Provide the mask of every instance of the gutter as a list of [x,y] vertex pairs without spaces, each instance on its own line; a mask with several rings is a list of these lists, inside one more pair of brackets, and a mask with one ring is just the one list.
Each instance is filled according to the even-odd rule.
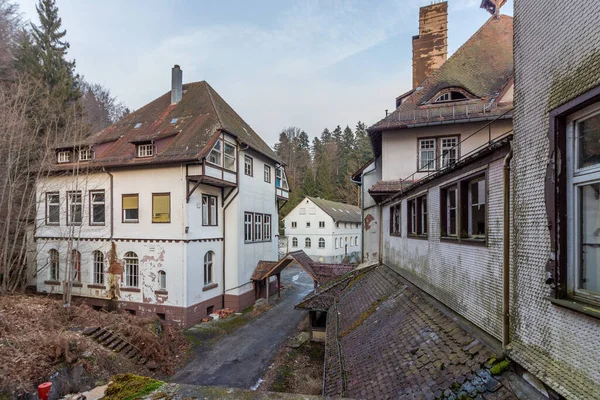
[[510,200],[511,196],[510,187],[510,165],[513,155],[512,142],[510,149],[504,160],[503,175],[503,212],[504,216],[503,229],[503,332],[502,343],[504,350],[509,345],[510,341]]
[[111,243],[113,238],[114,232],[114,197],[113,182],[114,178],[113,174],[108,171],[107,171],[103,166],[102,171],[109,175],[110,179],[110,189],[111,203],[111,207],[110,214],[111,212],[110,237]]
[[222,220],[223,226],[222,233],[223,231],[222,252],[222,277],[223,283],[222,304],[222,308],[225,308],[226,279],[226,253],[225,249],[226,241],[226,210],[228,207],[235,199],[239,193],[239,186],[236,192],[231,199],[223,208],[223,216]]

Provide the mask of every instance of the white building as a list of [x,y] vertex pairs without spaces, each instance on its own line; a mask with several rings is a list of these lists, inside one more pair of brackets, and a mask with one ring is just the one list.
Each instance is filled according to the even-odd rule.
[[37,182],[37,219],[35,237],[37,249],[37,291],[61,294],[66,281],[73,281],[73,295],[87,297],[87,302],[97,307],[106,307],[112,297],[113,305],[137,315],[158,316],[188,327],[215,309],[226,307],[240,310],[255,302],[251,276],[259,260],[277,260],[277,224],[279,204],[288,200],[288,184],[280,160],[272,150],[205,81],[182,85],[182,70],[176,65],[172,71],[172,90],[116,123],[82,142],[57,145],[56,164],[48,177]]
[[288,251],[304,250],[314,261],[328,263],[340,263],[346,260],[350,262],[357,261],[361,253],[360,237],[361,231],[361,212],[359,207],[342,203],[311,197],[306,197],[284,218],[285,228],[285,234],[287,238]]

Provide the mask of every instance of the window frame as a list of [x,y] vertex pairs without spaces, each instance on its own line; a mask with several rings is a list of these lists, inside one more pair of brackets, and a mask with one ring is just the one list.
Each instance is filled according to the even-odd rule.
[[[223,140],[222,138],[218,138],[215,143],[206,157],[206,161],[210,164],[218,167],[223,168],[223,150],[224,152]],[[211,157],[214,151],[219,156],[214,159],[219,161],[217,162],[211,160]],[[217,145],[219,146],[219,149],[216,149]]]
[[157,274],[158,282],[158,287],[160,291],[166,291],[167,289],[167,279],[166,272],[163,270],[159,270]]
[[[99,250],[92,251],[92,281],[94,285],[104,285],[105,277],[105,257],[103,252]],[[100,269],[98,272],[98,267]]]
[[325,249],[326,243],[325,244],[325,239],[322,237],[320,237],[318,241],[318,248],[321,249]]
[[[440,229],[441,238],[458,239],[460,235],[460,220],[459,215],[460,211],[459,196],[459,184],[455,182],[451,184],[440,188],[440,219],[441,231]],[[454,233],[450,233],[451,217],[450,219],[451,210],[454,210],[454,216],[455,220],[454,229]],[[451,192],[454,192],[454,208],[450,208],[450,200]]]
[[[94,157],[94,153],[92,149],[90,148],[82,148],[84,149],[80,149],[78,153],[78,160],[81,161],[92,161]],[[83,155],[88,155],[88,157],[83,157]]]
[[297,237],[293,237],[292,240],[292,248],[298,248],[298,241]]
[[81,283],[81,253],[76,249],[72,249],[71,252],[70,263],[70,267],[72,271],[71,281],[74,283]]
[[311,238],[307,237],[306,239],[305,237],[305,244],[304,248],[311,248],[312,244],[312,242]]
[[293,229],[297,228],[297,221],[291,221],[291,229]]
[[264,167],[264,182],[269,183],[271,183],[271,166],[265,164]]
[[[121,198],[122,212],[122,223],[139,223],[140,216],[139,197],[139,193],[132,193],[130,194],[122,194]],[[135,219],[127,219],[126,216],[126,210],[133,210],[133,208],[131,208],[125,209],[124,206],[123,199],[127,197],[133,197],[137,198],[137,218]]]
[[136,158],[145,158],[154,157],[156,152],[155,145],[152,143],[144,143],[142,144],[138,144],[136,147]]
[[[218,196],[207,194],[202,194],[201,198],[202,216],[202,226],[218,226]],[[213,220],[211,210],[212,207],[211,202],[214,201],[214,222]],[[206,200],[206,221],[205,218],[205,198]]]
[[204,270],[203,277],[204,287],[208,286],[214,283],[213,278],[213,270],[215,253],[211,249],[211,251],[206,252],[203,261]]
[[[45,201],[46,215],[45,222],[46,220],[46,225],[55,226],[60,226],[60,192],[56,191],[52,191],[54,192],[46,192],[45,195]],[[57,222],[53,222],[49,220],[50,216],[50,208],[51,206],[58,207],[58,220]],[[49,203],[49,196],[57,196],[58,202],[56,203]]]
[[[140,264],[139,257],[136,252],[129,251],[124,254],[123,258],[125,270],[124,277],[125,282],[124,283],[125,288],[140,288]],[[131,268],[135,267],[136,274],[130,273],[130,266]],[[135,285],[129,284],[131,283],[135,283]]]
[[271,223],[272,219],[270,214],[263,214],[263,241],[268,242],[272,240],[272,236],[271,233],[272,229]]
[[[466,191],[467,201],[466,203],[467,207],[467,219],[466,224],[467,230],[462,233],[466,234],[465,238],[479,240],[487,238],[488,234],[488,223],[487,219],[488,211],[488,189],[487,180],[485,175],[480,175],[464,181],[467,185]],[[472,184],[482,182],[483,182],[483,193],[485,198],[485,202],[481,203],[481,199],[478,198],[478,203],[476,203],[479,207],[483,204],[484,210],[484,216],[483,220],[484,226],[484,234],[474,234],[473,232],[474,228],[472,224],[473,222],[473,208],[472,197],[473,199]]]
[[[425,192],[412,197],[407,200],[407,236],[413,238],[418,238],[427,239],[428,237],[429,224],[428,205],[428,192]],[[425,204],[425,211],[423,208],[423,204]]]
[[319,228],[321,229],[325,228],[325,221],[319,221]]
[[[254,240],[254,213],[250,212],[244,212],[244,242],[247,243],[252,243]],[[249,230],[248,232],[248,228],[249,226]],[[248,239],[248,235],[249,233],[249,237]]]
[[[252,177],[253,177],[253,159],[251,156],[247,155],[245,155],[244,158],[244,169],[245,175]],[[249,170],[248,172],[248,168],[249,166]]]
[[[456,135],[457,136],[449,136],[439,137],[440,159],[440,168],[443,169],[451,167],[459,161],[460,157],[460,152],[459,154],[460,146],[460,136]],[[454,159],[446,165],[445,158],[446,154],[450,154],[454,150]],[[444,140],[455,140],[456,144],[452,146],[444,145]]]
[[[71,191],[67,191],[66,199],[67,203],[66,221],[68,226],[81,226],[83,223],[83,210],[84,204],[82,190],[73,190]],[[79,222],[74,222],[70,220],[73,215],[73,213],[70,206],[77,206],[77,204],[80,208],[80,218]],[[80,202],[73,202],[70,196],[75,194],[79,194]]]
[[390,206],[389,211],[390,209],[390,214],[389,218],[390,222],[389,231],[390,236],[402,236],[401,216],[402,208],[402,202],[400,202]]
[[66,163],[70,163],[72,158],[72,151],[67,150],[57,151],[57,163],[61,164]]
[[[100,190],[91,190],[88,192],[89,198],[89,226],[105,226],[106,222],[106,194],[104,189]],[[94,221],[95,212],[94,211],[94,205],[100,205],[100,203],[103,207],[103,221],[101,222]],[[94,194],[101,194],[104,196],[104,200],[101,202],[94,202]]]
[[60,281],[60,253],[55,249],[50,249],[48,253],[49,253],[48,259],[49,269],[49,281]]
[[[417,139],[418,146],[417,147],[417,164],[419,172],[424,172],[433,171],[437,170],[437,137],[423,137]],[[422,167],[423,153],[424,151],[433,153],[433,157],[429,163],[428,167]],[[433,144],[433,148],[423,149],[422,147],[422,143],[430,140]]]
[[[163,223],[171,223],[171,193],[169,192],[159,192],[157,193],[152,193],[152,214],[151,212],[152,219],[152,223],[162,224]],[[168,199],[168,219],[165,221],[155,220],[155,208],[154,210],[155,204],[155,197],[167,197]],[[138,208],[139,206],[139,197],[138,199]]]
[[[276,181],[276,187],[286,191],[289,191],[289,184],[287,180],[287,176],[283,167],[279,166],[280,167],[276,167],[275,171]],[[280,176],[277,176],[278,172],[280,173]]]
[[[237,173],[237,160],[238,154],[237,147],[234,143],[227,140],[223,139],[223,146],[222,150],[223,156],[222,166],[225,170],[230,172]],[[227,167],[226,159],[230,159],[233,160],[232,165],[232,169]],[[226,150],[229,145],[233,150],[233,155],[228,155]]]

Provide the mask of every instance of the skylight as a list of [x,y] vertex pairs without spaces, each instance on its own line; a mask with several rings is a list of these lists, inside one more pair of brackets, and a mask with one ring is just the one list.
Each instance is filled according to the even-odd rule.
[[170,122],[170,124],[176,124],[178,122],[178,118],[173,118]]
[[140,123],[136,123],[136,126],[135,124],[134,129],[137,129],[141,127],[142,125],[141,121]]

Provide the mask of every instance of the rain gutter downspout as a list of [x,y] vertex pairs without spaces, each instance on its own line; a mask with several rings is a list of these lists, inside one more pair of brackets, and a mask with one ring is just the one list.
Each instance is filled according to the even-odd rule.
[[103,166],[102,171],[109,175],[110,179],[110,188],[111,204],[111,208],[110,212],[111,216],[110,233],[110,241],[112,242],[113,237],[114,233],[114,198],[113,181],[114,177],[113,174],[108,171]]
[[366,172],[363,171],[360,176],[360,181],[355,181],[351,176],[350,181],[360,186],[361,194],[361,252],[361,262],[364,262],[364,253],[365,249],[364,236],[364,217],[365,219],[364,212],[364,189],[363,185],[364,181],[364,175],[377,171],[377,164],[375,158],[373,161],[374,169]]
[[503,237],[503,332],[502,343],[504,350],[509,345],[510,341],[510,265],[510,199],[511,195],[510,188],[510,163],[513,157],[512,141],[509,151],[504,160],[503,175],[503,206],[504,210]]
[[226,245],[225,241],[226,227],[226,210],[228,207],[235,199],[239,193],[239,186],[236,192],[231,199],[223,208],[223,216],[222,220],[223,226],[222,233],[223,231],[222,252],[222,273],[223,285],[222,304],[222,308],[225,308],[226,281],[226,250],[225,245]]

